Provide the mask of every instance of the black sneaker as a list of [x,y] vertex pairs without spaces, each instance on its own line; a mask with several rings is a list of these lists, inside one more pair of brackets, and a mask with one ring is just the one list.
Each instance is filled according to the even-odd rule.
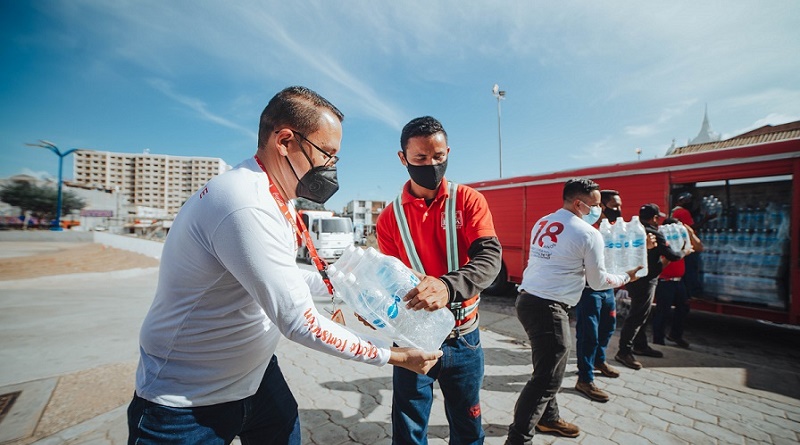
[[656,350],[649,346],[645,349],[641,350],[633,349],[633,353],[637,355],[653,357],[658,358],[662,358],[664,354],[660,351]]
[[685,349],[689,349],[690,345],[688,342],[681,338],[674,338],[670,336],[666,336],[666,339],[674,343],[678,346]]

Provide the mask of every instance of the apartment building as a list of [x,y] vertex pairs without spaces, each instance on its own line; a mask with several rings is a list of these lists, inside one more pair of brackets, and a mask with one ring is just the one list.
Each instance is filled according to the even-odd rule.
[[375,224],[378,216],[385,207],[387,203],[386,201],[354,200],[348,203],[344,209],[343,216],[350,217],[353,221],[354,228],[356,228],[356,241],[359,242],[365,237],[375,232]]
[[128,198],[130,205],[163,210],[169,215],[175,215],[186,200],[211,178],[232,168],[219,158],[178,156],[151,154],[147,151],[141,154],[119,153],[101,151],[81,150],[74,153],[74,164],[73,168],[74,182],[90,187],[117,191]]

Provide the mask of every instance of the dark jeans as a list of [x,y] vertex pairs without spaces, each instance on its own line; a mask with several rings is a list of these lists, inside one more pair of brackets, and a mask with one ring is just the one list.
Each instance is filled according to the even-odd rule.
[[669,336],[674,339],[681,339],[684,331],[684,321],[689,311],[688,296],[686,289],[682,281],[659,281],[655,296],[656,302],[656,307],[653,318],[653,341],[660,344],[664,344],[666,324],[674,305],[675,309],[672,315],[672,322]]
[[576,348],[579,382],[592,382],[594,378],[593,372],[596,365],[603,364],[606,360],[606,349],[614,332],[616,324],[616,308],[615,297],[613,289],[597,291],[587,287],[583,292],[581,299],[576,307]]
[[701,261],[701,252],[696,252],[684,257],[685,267],[685,272],[682,280],[686,289],[688,297],[701,297],[703,293],[702,284],[699,273]]
[[433,384],[437,379],[444,398],[445,412],[450,428],[450,444],[483,444],[485,435],[481,422],[480,395],[484,372],[484,355],[480,343],[480,329],[475,330],[458,338],[445,340],[442,346],[443,355],[435,366],[425,375],[420,375],[400,367],[393,367],[392,433],[392,444],[428,444],[427,434],[430,412],[433,400]]
[[620,334],[619,347],[619,353],[622,354],[630,353],[633,349],[638,350],[644,350],[648,348],[646,332],[644,327],[650,314],[658,280],[659,279],[655,278],[651,280],[645,280],[641,279],[627,284],[626,286],[631,302],[631,306],[628,315],[625,320]]
[[531,344],[533,371],[532,377],[522,390],[516,403],[513,416],[513,422],[509,427],[506,445],[531,444],[535,425],[541,421],[550,422],[560,418],[556,395],[562,382],[570,351],[570,330],[566,304],[544,299],[522,292],[517,298],[516,303],[517,315],[527,334]]
[[278,366],[277,358],[273,355],[256,394],[242,400],[206,406],[178,408],[161,405],[143,399],[135,395],[128,408],[129,445],[188,444],[205,445],[230,444],[237,435],[244,445],[268,444],[281,445],[301,445],[301,436],[297,404]]

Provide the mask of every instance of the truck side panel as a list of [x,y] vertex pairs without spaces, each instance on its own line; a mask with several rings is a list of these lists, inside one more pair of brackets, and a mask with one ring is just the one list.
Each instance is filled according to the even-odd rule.
[[523,262],[527,249],[525,212],[520,210],[526,208],[526,203],[523,186],[514,188],[487,190],[481,192],[487,200],[491,211],[496,232],[503,247],[503,257],[508,269],[510,280],[516,282],[515,277],[521,277],[521,270],[519,266]]

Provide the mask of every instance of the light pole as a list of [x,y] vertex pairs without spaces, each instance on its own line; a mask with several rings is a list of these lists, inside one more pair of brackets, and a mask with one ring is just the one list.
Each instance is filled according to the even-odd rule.
[[51,227],[51,231],[61,231],[63,230],[60,225],[60,219],[62,211],[62,178],[63,158],[79,149],[76,148],[70,149],[62,153],[57,146],[50,142],[45,140],[40,140],[39,143],[31,144],[27,143],[28,146],[44,148],[49,149],[59,157],[58,184],[56,218],[55,225]]
[[498,127],[498,133],[499,155],[499,177],[502,178],[502,147],[501,124],[501,108],[500,101],[505,98],[506,92],[500,90],[498,84],[494,84],[492,91],[493,95],[497,98],[497,105]]
[[641,155],[642,151],[641,148],[637,148],[636,147],[635,152],[637,155],[637,160],[640,160]]

